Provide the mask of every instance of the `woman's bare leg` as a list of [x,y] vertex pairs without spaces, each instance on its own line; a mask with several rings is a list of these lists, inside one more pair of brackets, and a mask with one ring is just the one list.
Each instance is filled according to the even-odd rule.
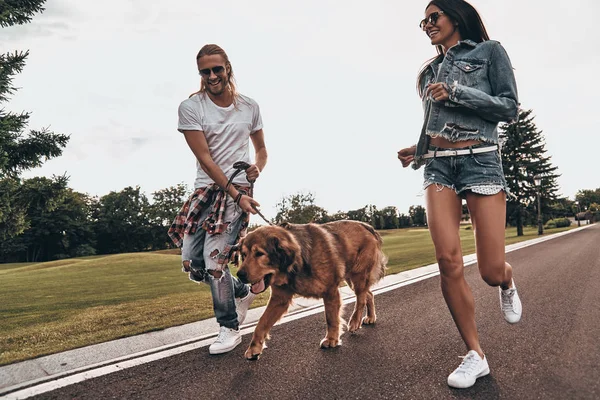
[[431,236],[433,241],[440,270],[442,293],[461,336],[468,350],[476,350],[483,359],[483,352],[480,346],[475,320],[474,299],[471,291],[464,277],[464,267],[460,242],[459,228],[462,211],[461,200],[453,190],[445,187],[439,191],[439,186],[434,184],[429,186],[426,190],[426,197],[427,219]]
[[503,290],[510,288],[512,279],[512,266],[505,261],[505,235],[506,213],[506,196],[503,191],[495,195],[481,195],[473,193],[467,193],[467,203],[473,224],[479,270],[483,280],[491,286],[501,286]]

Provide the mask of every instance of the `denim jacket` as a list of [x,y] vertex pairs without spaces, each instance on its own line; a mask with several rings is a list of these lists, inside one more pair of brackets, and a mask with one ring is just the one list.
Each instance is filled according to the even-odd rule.
[[511,63],[506,52],[499,42],[490,40],[479,43],[469,40],[465,40],[450,48],[444,56],[440,55],[427,67],[424,78],[421,83],[421,89],[424,94],[428,84],[442,82],[446,83],[449,90],[449,100],[443,102],[435,101],[424,96],[422,100],[425,113],[423,127],[417,146],[413,168],[418,169],[424,162],[423,156],[428,150],[430,137],[440,136],[451,141],[479,140],[487,143],[498,144],[498,123],[516,120],[518,113],[518,100],[516,84]]

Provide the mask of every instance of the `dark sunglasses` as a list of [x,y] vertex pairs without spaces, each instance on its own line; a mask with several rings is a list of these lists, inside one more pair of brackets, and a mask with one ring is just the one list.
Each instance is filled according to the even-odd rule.
[[427,18],[423,19],[418,26],[422,29],[424,29],[427,24],[430,23],[434,26],[436,24],[440,16],[446,14],[442,11],[437,11],[439,12],[434,12],[430,14]]
[[216,75],[217,75],[223,72],[225,68],[224,66],[215,66],[215,67],[203,69],[199,70],[200,75],[205,76],[210,76],[211,72],[212,69],[212,72]]

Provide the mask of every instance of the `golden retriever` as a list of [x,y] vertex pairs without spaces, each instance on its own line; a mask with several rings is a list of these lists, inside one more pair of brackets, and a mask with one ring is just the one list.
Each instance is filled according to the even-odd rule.
[[[245,353],[246,359],[255,360],[261,355],[271,328],[286,312],[295,294],[306,297],[323,298],[327,325],[326,336],[320,343],[321,348],[332,348],[340,345],[341,299],[338,288],[345,280],[356,295],[356,304],[348,324],[348,331],[355,332],[364,324],[373,324],[376,320],[374,300],[370,287],[384,276],[387,260],[381,249],[382,241],[380,236],[371,226],[361,222],[345,220],[322,224],[283,224],[279,226],[263,226],[248,234],[239,244],[242,262],[237,274],[242,282],[252,284],[253,293],[259,293],[271,286],[271,294],[268,304],[255,329],[250,346]],[[366,317],[362,317],[366,306]]]

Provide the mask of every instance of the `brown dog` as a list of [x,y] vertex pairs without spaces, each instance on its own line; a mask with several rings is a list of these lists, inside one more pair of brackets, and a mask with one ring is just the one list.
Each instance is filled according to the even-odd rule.
[[[313,224],[284,224],[280,226],[263,226],[248,234],[240,244],[242,263],[237,275],[245,283],[252,283],[252,292],[259,293],[270,287],[272,291],[269,302],[255,329],[251,343],[245,354],[246,359],[255,360],[261,355],[271,327],[286,313],[294,294],[315,298],[323,298],[327,324],[326,336],[320,343],[321,348],[331,348],[340,345],[341,298],[338,288],[344,279],[356,295],[356,304],[348,325],[349,332],[356,332],[363,324],[373,324],[376,320],[374,300],[370,287],[384,276],[387,260],[381,249],[382,241],[380,236],[371,226],[361,222],[344,220],[321,225]],[[361,318],[366,305],[366,318]]]

